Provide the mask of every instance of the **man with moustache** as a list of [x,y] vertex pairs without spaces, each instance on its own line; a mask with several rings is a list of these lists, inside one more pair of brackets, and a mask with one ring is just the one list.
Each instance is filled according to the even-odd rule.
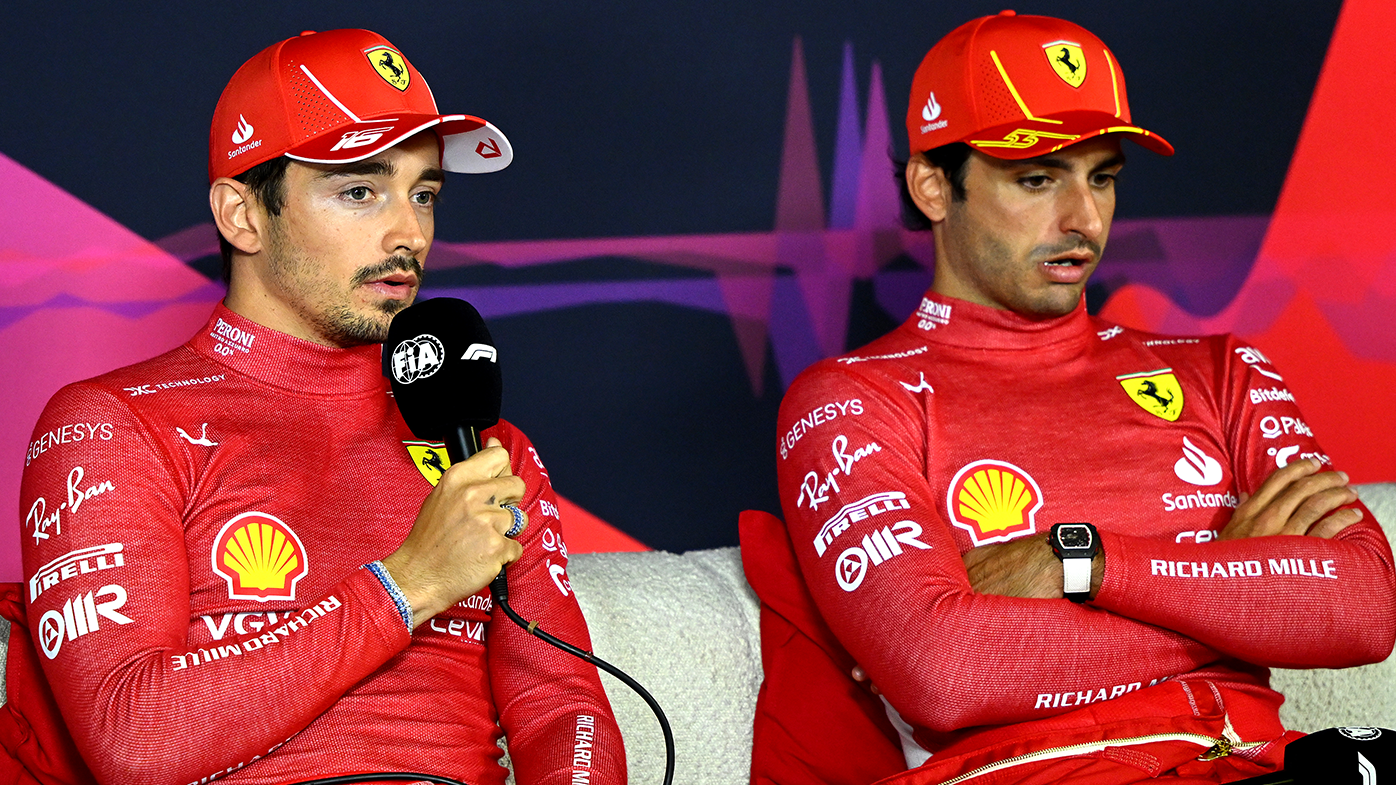
[[[1380,528],[1318,446],[1277,371],[1260,351],[1230,336],[1177,339],[1128,329],[1087,315],[1082,294],[1107,242],[1126,140],[1168,156],[1171,145],[1131,122],[1120,64],[1098,38],[1072,22],[1005,12],[958,27],[930,51],[915,75],[907,120],[911,156],[902,177],[912,222],[935,233],[935,277],[917,312],[894,332],[846,356],[816,363],[791,385],[780,410],[778,474],[786,524],[756,514],[743,518],[743,554],[749,578],[761,599],[765,683],[756,714],[753,782],[798,782],[1005,783],[1229,782],[1277,770],[1287,741],[1266,667],[1335,668],[1380,661],[1391,653],[1396,627],[1391,550]],[[881,692],[887,715],[846,677],[850,669]],[[899,740],[908,773],[888,750],[887,738]]]
[[48,403],[35,435],[73,423],[99,423],[111,437],[54,446],[26,467],[22,490],[28,610],[45,674],[78,749],[99,781],[128,783],[293,782],[332,774],[411,771],[477,784],[505,782],[500,736],[504,734],[518,783],[625,782],[623,743],[594,667],[537,642],[493,610],[487,584],[508,563],[513,600],[578,646],[589,647],[585,623],[565,579],[566,554],[548,475],[526,436],[505,421],[485,432],[486,449],[445,470],[427,458],[445,451],[416,441],[402,421],[381,371],[381,346],[393,315],[414,301],[434,234],[433,209],[447,172],[485,173],[501,169],[513,159],[507,138],[479,117],[440,114],[426,82],[393,44],[366,30],[303,33],[273,45],[239,68],[217,104],[210,135],[210,203],[224,251],[228,295],[193,339],[166,355],[64,388]]

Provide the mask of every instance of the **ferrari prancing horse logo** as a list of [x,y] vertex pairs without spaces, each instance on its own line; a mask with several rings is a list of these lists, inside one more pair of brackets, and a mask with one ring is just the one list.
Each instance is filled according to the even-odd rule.
[[423,476],[432,486],[436,486],[447,468],[451,465],[451,461],[447,454],[444,444],[421,441],[404,441],[403,443],[416,467]]
[[1183,409],[1184,403],[1183,391],[1171,368],[1122,375],[1115,377],[1132,400],[1147,412],[1170,422],[1177,421]]
[[400,91],[405,91],[410,84],[410,74],[405,60],[400,53],[390,47],[379,46],[364,51],[370,63],[378,74],[389,84]]
[[1051,66],[1057,75],[1074,88],[1079,88],[1086,77],[1087,69],[1084,54],[1079,44],[1062,40],[1042,46]]

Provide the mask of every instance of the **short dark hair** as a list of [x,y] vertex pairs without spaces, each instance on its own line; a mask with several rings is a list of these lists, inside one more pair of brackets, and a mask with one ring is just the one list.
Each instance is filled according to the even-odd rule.
[[[279,216],[285,204],[286,195],[285,186],[285,175],[290,159],[284,156],[279,156],[237,175],[233,179],[248,186],[248,191],[270,216]],[[222,261],[222,280],[226,286],[230,283],[232,255],[232,246],[219,232],[219,244]]]
[[[967,143],[956,142],[931,149],[921,153],[930,164],[941,169],[946,173],[952,188],[952,200],[962,203],[966,199],[965,176],[971,149]],[[899,184],[901,203],[901,218],[903,226],[910,230],[919,231],[930,230],[933,224],[920,210],[911,197],[905,173],[907,161],[897,161],[895,176]]]

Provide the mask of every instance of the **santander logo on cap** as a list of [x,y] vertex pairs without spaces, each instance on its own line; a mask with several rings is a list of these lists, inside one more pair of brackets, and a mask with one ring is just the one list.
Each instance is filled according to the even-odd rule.
[[248,141],[251,137],[254,131],[253,126],[247,122],[244,116],[240,114],[238,124],[233,133],[231,138],[235,145],[240,145]]
[[928,122],[934,122],[940,115],[942,110],[940,105],[936,101],[933,91],[929,96],[925,106],[922,108],[922,117]]
[[927,123],[920,128],[920,133],[926,133],[944,128],[948,125],[948,120],[937,120],[940,116],[942,112],[942,107],[936,100],[935,93],[931,91],[925,105],[921,108],[921,116]]

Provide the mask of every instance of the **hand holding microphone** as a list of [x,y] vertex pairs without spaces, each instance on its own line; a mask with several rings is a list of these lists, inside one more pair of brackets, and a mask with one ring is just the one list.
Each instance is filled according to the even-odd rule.
[[[414,622],[418,625],[492,582],[505,565],[517,560],[522,554],[522,546],[505,534],[515,527],[515,514],[501,505],[517,505],[526,490],[523,481],[511,473],[509,456],[497,439],[490,438],[486,447],[466,460],[451,465],[424,502],[409,535],[397,551],[381,560],[413,608]],[[526,524],[527,513],[519,512]]]
[[[512,475],[509,456],[495,438],[480,451],[479,432],[498,423],[502,385],[494,343],[478,311],[464,301],[440,297],[415,304],[395,315],[384,350],[384,373],[391,380],[398,407],[409,428],[420,439],[445,442],[452,463],[426,501],[405,543],[383,562],[412,606],[415,624],[419,623],[489,583],[497,608],[528,634],[603,669],[634,689],[655,713],[665,738],[666,758],[664,785],[672,784],[675,756],[672,731],[660,705],[638,682],[611,664],[542,630],[538,621],[529,622],[511,607],[504,566],[522,556],[522,547],[512,540],[528,522],[523,511],[497,506],[517,504],[525,492],[523,481]],[[409,591],[401,568],[414,589]]]
[[527,522],[526,514],[516,507],[526,493],[523,481],[512,474],[509,455],[495,438],[481,449],[479,432],[498,423],[502,385],[493,339],[478,312],[466,302],[445,297],[420,302],[395,315],[383,350],[384,373],[391,381],[396,402],[407,425],[419,439],[445,442],[451,463],[424,502],[410,533],[398,550],[382,561],[412,606],[414,623],[418,625],[489,583],[523,552],[513,539]]

